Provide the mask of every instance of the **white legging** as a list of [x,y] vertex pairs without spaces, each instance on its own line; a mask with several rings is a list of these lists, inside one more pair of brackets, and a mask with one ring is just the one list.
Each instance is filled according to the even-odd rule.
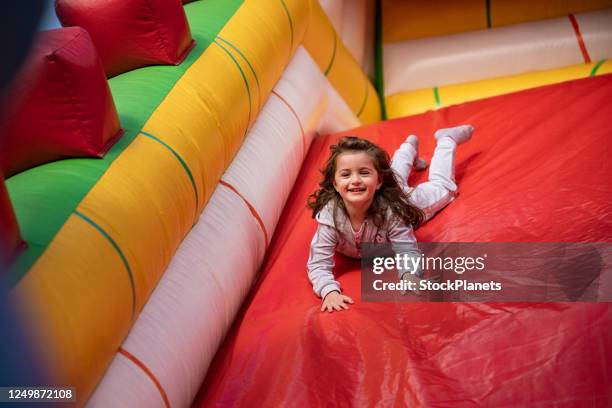
[[403,143],[393,156],[391,167],[396,173],[402,189],[410,194],[410,201],[425,212],[426,221],[455,199],[457,188],[454,175],[456,142],[447,136],[438,140],[429,168],[429,180],[418,185],[412,190],[408,185],[408,178],[412,169],[416,154],[413,147],[407,143]]

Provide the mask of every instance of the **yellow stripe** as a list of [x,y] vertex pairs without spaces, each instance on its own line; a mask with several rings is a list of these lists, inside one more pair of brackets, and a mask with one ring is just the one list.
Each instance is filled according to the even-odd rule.
[[[479,81],[469,83],[446,86],[438,88],[441,103],[440,107],[447,106],[536,87],[576,79],[589,77],[596,63],[580,64],[567,67],[512,76]],[[394,118],[416,114],[437,109],[436,102],[430,88],[415,91],[391,95],[386,98],[387,109],[389,118]],[[608,73],[612,71],[612,61],[605,61],[597,71],[597,75]]]

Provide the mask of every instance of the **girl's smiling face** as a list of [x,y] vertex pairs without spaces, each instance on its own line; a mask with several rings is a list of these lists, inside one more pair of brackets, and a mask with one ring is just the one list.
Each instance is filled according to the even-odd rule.
[[358,207],[369,206],[377,189],[381,186],[382,182],[376,169],[373,160],[366,152],[360,151],[347,151],[339,155],[336,160],[336,167],[334,177],[334,187],[341,197],[346,205],[350,205]]

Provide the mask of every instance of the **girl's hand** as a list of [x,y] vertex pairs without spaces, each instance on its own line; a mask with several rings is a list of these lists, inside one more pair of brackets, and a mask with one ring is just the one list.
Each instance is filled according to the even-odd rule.
[[347,303],[355,304],[354,302],[350,297],[343,295],[336,291],[334,291],[327,294],[322,303],[321,310],[322,312],[326,310],[331,313],[335,310],[340,311],[344,309],[348,309]]

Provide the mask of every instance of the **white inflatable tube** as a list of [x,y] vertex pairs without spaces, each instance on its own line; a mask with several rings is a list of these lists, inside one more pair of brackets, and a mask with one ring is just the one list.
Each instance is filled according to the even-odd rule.
[[359,121],[328,82],[306,51],[300,47],[271,94],[234,160],[223,177],[197,223],[181,245],[122,346],[88,403],[88,407],[188,407],[200,387],[212,359],[253,283],[265,253],[266,243],[271,237],[312,139],[318,131],[338,132],[359,125]]
[[[479,80],[567,66],[585,62],[585,55],[580,46],[579,38],[568,16],[554,19],[444,36],[431,37],[384,44],[384,79],[386,96],[402,92]],[[577,14],[575,18],[590,61],[595,61],[612,57],[612,9]]]

